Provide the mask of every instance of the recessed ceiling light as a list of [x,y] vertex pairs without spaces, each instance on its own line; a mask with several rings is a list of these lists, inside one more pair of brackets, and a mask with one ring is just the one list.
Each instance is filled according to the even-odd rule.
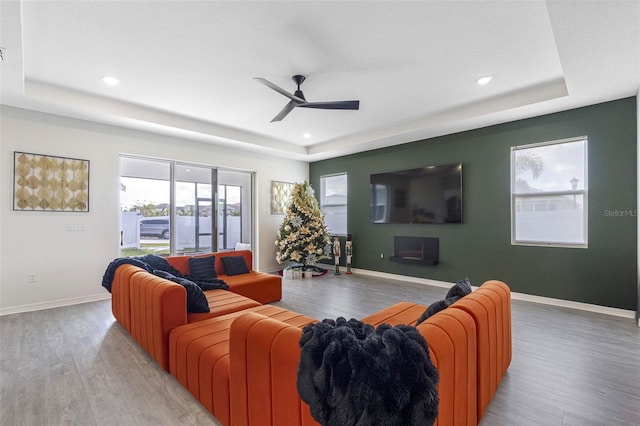
[[105,74],[102,78],[102,80],[105,84],[113,86],[118,85],[120,82],[121,81],[117,78],[112,76],[106,75]]
[[311,134],[308,132],[306,132],[303,134],[303,138],[307,139],[311,138]]
[[482,85],[488,84],[492,79],[492,76],[482,76],[484,77],[479,77],[476,81],[477,84]]

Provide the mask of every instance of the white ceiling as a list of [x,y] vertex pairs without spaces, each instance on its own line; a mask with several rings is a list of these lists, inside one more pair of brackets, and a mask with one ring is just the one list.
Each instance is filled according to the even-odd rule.
[[[128,1],[1,1],[1,6],[1,40],[4,56],[0,69],[2,104],[37,110],[307,161],[323,159],[636,95],[640,85],[640,0],[579,1],[442,1]],[[289,100],[251,78],[262,77],[293,93],[293,74],[307,76],[302,88],[308,101],[360,99],[360,111],[340,111],[296,108],[281,122],[269,123]],[[116,75],[122,82],[114,88],[101,83],[101,75]],[[480,87],[474,81],[485,74],[494,76],[490,84]]]

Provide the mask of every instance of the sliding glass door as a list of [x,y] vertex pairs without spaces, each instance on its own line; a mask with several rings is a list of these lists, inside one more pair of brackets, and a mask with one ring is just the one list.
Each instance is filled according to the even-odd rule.
[[251,244],[252,226],[251,208],[252,174],[248,172],[228,171],[206,166],[135,157],[121,156],[121,214],[120,253],[122,257],[154,253],[161,255],[178,254],[193,254],[235,249],[237,243]]
[[218,197],[218,247],[222,250],[231,250],[235,249],[238,243],[251,244],[251,200],[252,174],[241,172],[219,170]]
[[171,163],[135,158],[121,157],[121,193],[120,202],[121,210],[120,253],[121,257],[154,253],[160,255],[170,255],[171,213]]
[[212,188],[216,188],[217,170],[212,168],[180,164],[175,164],[175,233],[174,237],[176,254],[196,253],[217,251],[217,247],[213,245],[215,241],[212,237],[215,224],[215,214],[212,201],[213,197]]

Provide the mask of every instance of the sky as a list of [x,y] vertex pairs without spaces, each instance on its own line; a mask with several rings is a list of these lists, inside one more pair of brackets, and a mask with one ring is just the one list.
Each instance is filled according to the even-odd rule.
[[580,141],[536,147],[516,151],[516,155],[523,154],[530,152],[535,152],[540,155],[543,165],[543,172],[538,178],[534,179],[530,171],[517,175],[517,179],[523,179],[527,181],[530,187],[550,191],[562,191],[571,190],[571,179],[575,178],[578,179],[577,190],[584,189],[586,176],[585,165],[586,164],[584,142]]
[[[121,177],[121,183],[125,190],[121,192],[121,205],[124,209],[128,209],[132,206],[140,203],[144,204],[149,203],[156,204],[165,203],[169,203],[169,181],[146,179]],[[195,204],[195,197],[193,191],[193,184],[181,183],[179,181],[176,193],[176,206],[192,205]],[[240,199],[231,195],[227,201],[230,204],[239,203]],[[211,194],[199,194],[200,197],[210,197]]]

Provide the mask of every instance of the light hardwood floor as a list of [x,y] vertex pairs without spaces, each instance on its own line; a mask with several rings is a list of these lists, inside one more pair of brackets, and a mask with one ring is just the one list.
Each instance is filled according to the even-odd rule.
[[[112,318],[109,300],[47,310],[0,317],[0,424],[4,426],[97,425],[215,425],[219,424],[184,388],[152,361]],[[481,423],[482,426],[625,425],[640,426],[640,330],[633,320],[514,300],[512,304],[513,361]],[[309,280],[285,280],[282,300],[277,305],[321,319],[340,316],[360,318],[399,301],[415,301],[426,305],[443,297],[447,289],[418,284],[357,275],[329,275]]]

